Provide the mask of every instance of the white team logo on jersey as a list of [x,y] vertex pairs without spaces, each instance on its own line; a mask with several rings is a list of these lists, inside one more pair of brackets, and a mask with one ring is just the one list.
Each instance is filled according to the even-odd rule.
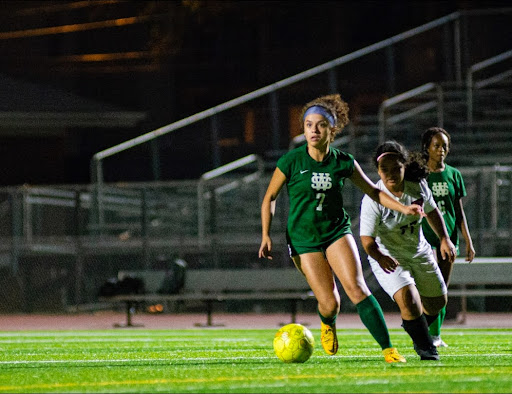
[[448,195],[449,191],[448,184],[445,182],[433,182],[431,189],[434,196],[437,197],[443,197]]
[[332,188],[332,180],[329,173],[320,173],[314,172],[312,173],[311,182],[312,182],[311,187],[315,190],[320,191],[324,191],[329,189]]

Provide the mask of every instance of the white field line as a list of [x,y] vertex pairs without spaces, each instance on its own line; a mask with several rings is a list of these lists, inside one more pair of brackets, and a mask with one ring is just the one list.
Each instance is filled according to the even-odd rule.
[[[46,364],[99,364],[103,363],[107,364],[118,363],[118,364],[125,363],[154,362],[167,362],[171,365],[176,363],[185,361],[189,362],[212,362],[212,357],[199,357],[195,358],[187,357],[176,359],[174,355],[172,360],[170,358],[154,358],[140,359],[136,358],[130,359],[103,359],[64,360],[27,360],[5,361],[0,361],[0,365],[13,365]],[[255,360],[262,361],[276,358],[274,356],[268,357],[251,357],[241,356],[239,357],[223,357],[215,358],[215,362],[224,361]],[[500,357],[512,357],[512,354],[508,353],[494,353],[490,354],[479,354],[479,356],[493,358]],[[456,358],[474,356],[474,353],[463,353],[465,354],[449,355],[443,354],[441,358]],[[358,355],[357,358],[374,359],[381,359],[382,355],[368,355],[366,356]],[[350,359],[354,357],[353,355],[349,355],[345,356],[341,355],[336,355],[335,358]],[[323,355],[321,356],[312,356],[311,359],[323,357],[328,357]]]

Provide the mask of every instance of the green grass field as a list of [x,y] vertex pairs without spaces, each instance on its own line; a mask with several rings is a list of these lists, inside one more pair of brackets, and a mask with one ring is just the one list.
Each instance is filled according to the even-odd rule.
[[152,393],[163,392],[186,393],[326,393],[330,392],[343,393],[512,393],[512,329],[457,329],[445,328],[442,337],[451,346],[440,349],[441,361],[420,361],[413,349],[409,337],[401,330],[391,330],[392,341],[407,358],[407,364],[386,364],[376,343],[365,329],[339,330],[340,350],[334,358],[324,354],[319,341],[319,330],[312,329],[316,343],[313,355],[305,364],[285,364],[274,355],[272,345],[273,336],[277,329],[239,330],[231,329],[147,330],[49,331],[0,332],[1,353],[0,366],[0,393]]

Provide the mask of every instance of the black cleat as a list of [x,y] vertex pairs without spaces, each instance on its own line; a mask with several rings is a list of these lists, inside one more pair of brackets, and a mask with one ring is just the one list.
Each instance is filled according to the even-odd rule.
[[420,349],[414,342],[414,348],[416,352],[420,357],[421,360],[436,360],[434,361],[440,360],[439,355],[435,346],[433,346],[428,349]]

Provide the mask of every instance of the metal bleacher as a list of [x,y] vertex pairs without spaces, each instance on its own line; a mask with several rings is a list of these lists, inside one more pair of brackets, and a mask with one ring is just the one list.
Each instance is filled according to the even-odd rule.
[[[174,258],[184,259],[192,269],[223,268],[288,267],[289,263],[284,237],[287,209],[285,191],[279,196],[277,213],[272,225],[274,237],[274,261],[257,260],[260,237],[260,203],[277,158],[292,145],[296,125],[290,120],[303,103],[321,94],[350,91],[350,86],[342,78],[348,64],[353,67],[363,60],[377,64],[394,61],[389,53],[404,51],[430,33],[436,40],[433,46],[440,52],[452,47],[442,81],[426,73],[407,85],[395,74],[386,72],[386,81],[375,84],[383,93],[378,105],[365,110],[355,105],[351,122],[334,144],[354,154],[373,181],[378,178],[368,159],[380,140],[394,137],[411,149],[418,149],[421,130],[434,125],[445,126],[453,136],[450,162],[462,171],[468,192],[464,205],[478,256],[511,256],[512,215],[508,204],[512,199],[512,114],[510,110],[512,101],[512,50],[504,47],[486,57],[462,52],[468,48],[456,40],[448,44],[444,41],[461,36],[460,23],[471,27],[471,18],[494,20],[506,19],[509,31],[512,8],[481,12],[457,12],[321,65],[100,152],[91,159],[91,183],[84,185],[50,185],[0,189],[0,214],[7,225],[0,228],[0,268],[5,274],[1,288],[9,289],[17,298],[2,294],[13,310],[35,311],[94,302],[100,285],[119,270],[158,269]],[[206,154],[198,148],[208,170],[197,179],[130,181],[112,178],[107,169],[115,166],[118,155],[146,143],[167,138],[182,131],[193,141],[206,134],[214,140]],[[361,192],[348,182],[344,202],[357,232]],[[261,142],[246,143],[253,129],[259,130]],[[228,152],[222,148],[227,138],[240,144]],[[233,160],[222,159],[250,148],[252,153],[240,155]],[[165,153],[171,155],[173,144],[164,144]],[[491,40],[492,33],[475,32]]]

